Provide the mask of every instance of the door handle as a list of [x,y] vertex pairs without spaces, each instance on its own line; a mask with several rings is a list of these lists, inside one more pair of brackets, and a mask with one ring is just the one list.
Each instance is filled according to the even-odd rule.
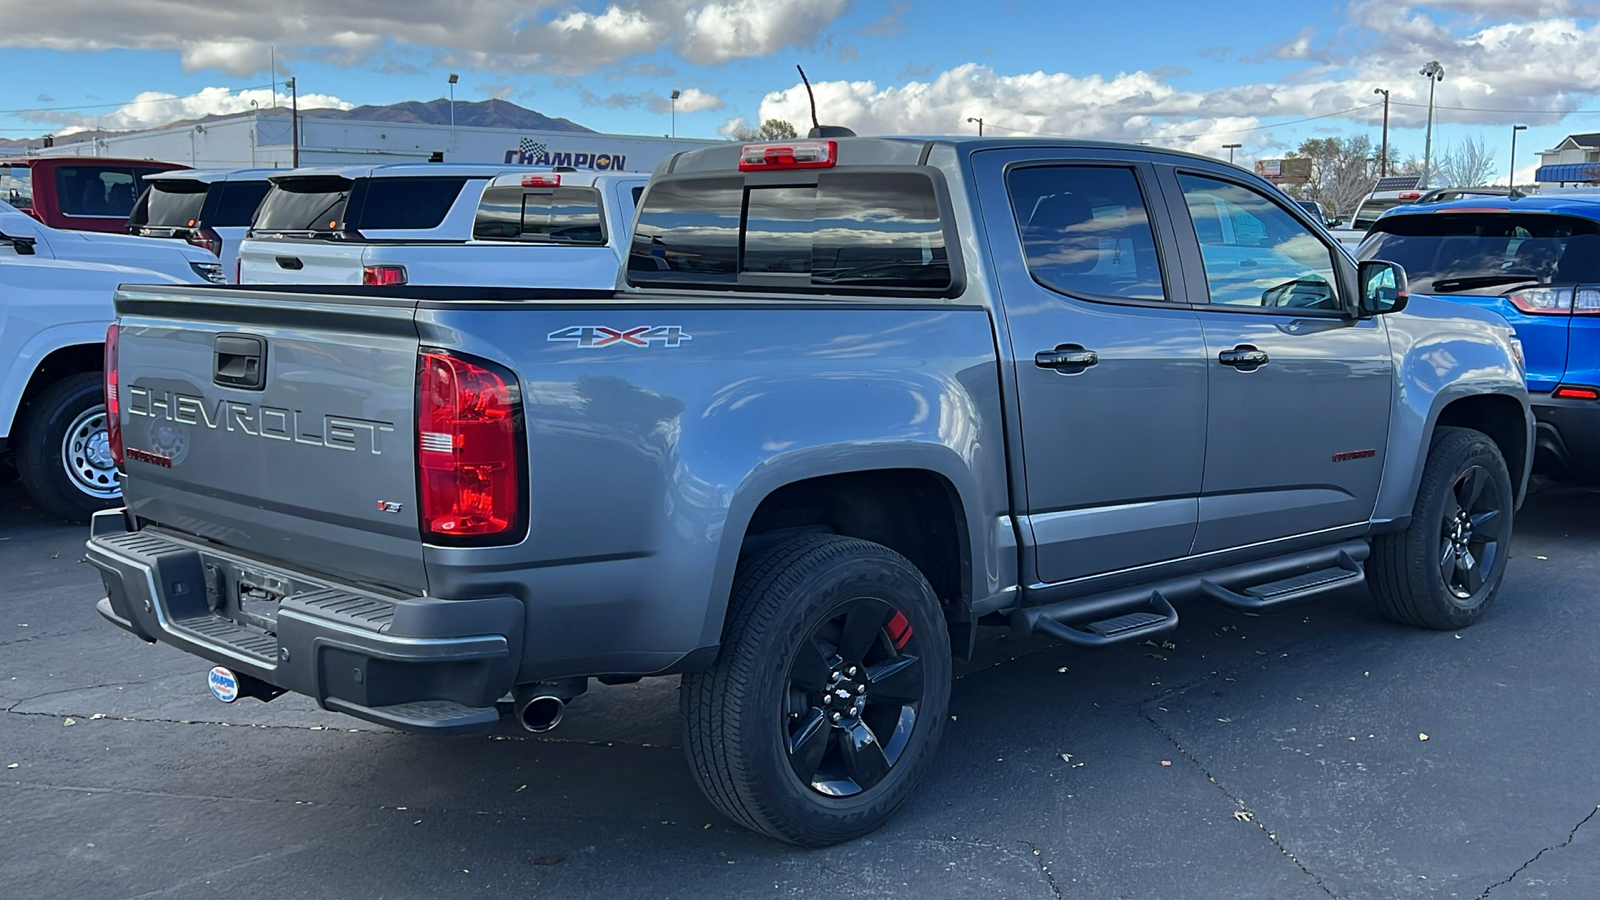
[[303,263],[298,257],[284,256],[279,256],[275,258],[278,265],[282,268],[289,270],[299,270],[303,268]]
[[1053,349],[1036,353],[1035,362],[1038,367],[1054,369],[1065,374],[1075,374],[1099,363],[1098,354],[1075,344],[1062,344]]
[[1239,369],[1241,371],[1252,371],[1269,362],[1268,354],[1252,345],[1246,344],[1241,344],[1230,350],[1222,351],[1217,358],[1221,364]]

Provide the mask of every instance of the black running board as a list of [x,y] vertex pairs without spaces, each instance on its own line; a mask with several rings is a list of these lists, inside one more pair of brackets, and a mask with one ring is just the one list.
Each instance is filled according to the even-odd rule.
[[1231,607],[1247,611],[1256,611],[1273,608],[1363,583],[1365,578],[1363,565],[1346,552],[1341,552],[1335,565],[1236,590],[1230,589],[1210,580],[1202,581],[1200,587],[1201,593],[1208,598]]
[[1081,648],[1099,648],[1125,642],[1145,639],[1172,631],[1178,624],[1178,614],[1170,602],[1158,591],[1151,591],[1145,599],[1113,604],[1095,604],[1077,607],[1052,613],[1048,608],[1019,611],[1012,616],[1012,627],[1023,633],[1039,633]]

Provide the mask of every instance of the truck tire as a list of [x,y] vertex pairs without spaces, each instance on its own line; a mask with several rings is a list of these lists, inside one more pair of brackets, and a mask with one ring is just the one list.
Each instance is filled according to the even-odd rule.
[[106,430],[101,375],[95,371],[71,375],[49,386],[35,398],[21,416],[15,453],[17,470],[24,489],[47,514],[76,522],[86,522],[93,512],[118,506],[122,492],[112,460]]
[[1456,630],[1473,624],[1486,613],[1498,592],[1509,556],[1514,496],[1507,465],[1497,445],[1486,434],[1467,428],[1441,426],[1433,436],[1410,522],[1405,531],[1376,537],[1368,567],[1371,592],[1378,611],[1397,622],[1441,630]]
[[876,543],[833,535],[807,535],[783,541],[740,561],[719,659],[710,669],[684,676],[679,698],[687,757],[703,792],[718,809],[740,825],[777,839],[806,846],[825,846],[854,838],[878,828],[907,799],[931,761],[946,721],[951,685],[951,648],[937,597],[920,571],[904,557]]

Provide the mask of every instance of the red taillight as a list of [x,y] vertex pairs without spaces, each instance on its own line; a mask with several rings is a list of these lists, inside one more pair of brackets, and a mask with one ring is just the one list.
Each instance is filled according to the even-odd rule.
[[435,538],[470,538],[511,534],[521,527],[523,503],[520,396],[514,376],[490,362],[465,358],[439,350],[422,350],[418,358],[418,446],[420,506],[424,536]]
[[223,247],[223,241],[219,234],[209,227],[202,227],[190,232],[186,240],[188,244],[208,250],[216,256],[220,257]]
[[1559,399],[1590,400],[1600,399],[1600,389],[1586,386],[1572,386],[1564,385],[1556,388],[1553,392],[1552,397]]
[[364,266],[363,271],[363,285],[402,285],[407,283],[407,273],[404,266],[396,265],[379,265],[375,266]]
[[526,187],[559,187],[561,183],[561,176],[558,174],[539,174],[535,175],[526,175],[521,178],[521,186]]
[[1409,191],[1405,192],[1400,192],[1396,198],[1403,201],[1414,201],[1420,199],[1421,195],[1421,192],[1415,191]]
[[837,160],[837,141],[812,140],[777,143],[743,145],[739,165],[739,171],[762,171],[788,169],[802,169],[835,167]]
[[114,322],[107,330],[104,349],[103,368],[103,393],[106,412],[106,423],[110,453],[117,470],[122,471],[124,464],[124,451],[121,431],[118,362],[118,347],[119,327]]
[[1574,292],[1573,288],[1531,288],[1509,293],[1506,298],[1519,310],[1530,315],[1566,315],[1571,312]]

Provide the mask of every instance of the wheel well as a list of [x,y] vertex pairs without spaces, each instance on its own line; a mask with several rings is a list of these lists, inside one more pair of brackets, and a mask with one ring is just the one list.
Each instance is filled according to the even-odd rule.
[[1527,426],[1523,408],[1512,396],[1487,394],[1466,397],[1450,402],[1440,413],[1435,426],[1453,426],[1471,428],[1484,433],[1497,445],[1506,461],[1511,476],[1514,495],[1520,493],[1525,475],[1527,458]]
[[103,368],[104,344],[81,344],[60,348],[47,355],[34,370],[18,403],[16,420],[20,420],[22,412],[37,395],[58,381],[68,376],[85,372],[98,372]]
[[925,470],[890,469],[848,473],[814,478],[785,485],[769,494],[755,511],[745,532],[744,551],[791,534],[820,530],[879,543],[898,552],[920,569],[938,596],[948,620],[964,623],[968,601],[965,592],[970,564],[964,514],[954,487],[943,477]]

